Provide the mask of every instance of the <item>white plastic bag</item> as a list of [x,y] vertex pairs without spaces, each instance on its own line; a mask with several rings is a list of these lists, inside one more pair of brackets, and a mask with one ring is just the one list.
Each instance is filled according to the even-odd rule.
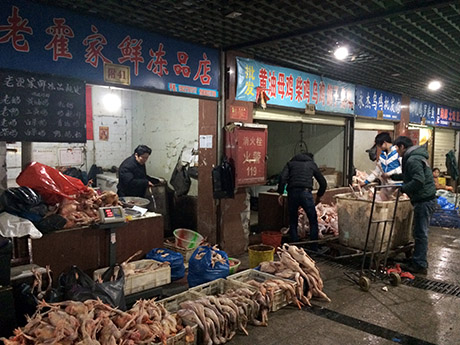
[[36,228],[32,222],[26,219],[10,214],[6,212],[0,213],[0,235],[7,238],[20,237],[29,236],[33,239],[38,239],[43,236],[41,232]]

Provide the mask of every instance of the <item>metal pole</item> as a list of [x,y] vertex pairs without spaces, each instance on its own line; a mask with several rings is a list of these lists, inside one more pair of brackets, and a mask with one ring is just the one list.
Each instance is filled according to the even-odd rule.
[[367,255],[367,251],[369,236],[372,224],[372,222],[374,210],[376,195],[376,190],[374,187],[374,193],[372,202],[371,209],[366,237],[365,243],[364,250],[363,258],[361,268],[361,275],[363,274],[364,270],[365,260]]
[[390,232],[389,238],[386,250],[384,261],[384,268],[386,267],[388,256],[389,251],[391,244],[391,240],[394,228],[394,224],[396,219],[396,215],[397,209],[399,203],[399,199],[401,192],[401,187],[398,186],[397,188],[397,192],[395,204],[393,212],[392,222]]
[[[222,49],[220,54],[221,58],[220,68],[221,76],[221,83],[220,98],[217,111],[218,111],[217,117],[216,150],[216,160],[215,164],[218,165],[222,160],[224,150],[223,129],[225,122],[226,93],[227,91],[225,82],[227,78],[226,75],[226,53]],[[222,249],[223,241],[221,222],[222,222],[222,215],[221,200],[215,200],[216,212],[216,244],[217,242]]]

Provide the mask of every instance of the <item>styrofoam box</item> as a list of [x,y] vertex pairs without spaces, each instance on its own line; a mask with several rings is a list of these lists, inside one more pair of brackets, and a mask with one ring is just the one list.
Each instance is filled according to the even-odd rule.
[[[262,283],[267,280],[274,279],[282,280],[287,283],[292,285],[295,291],[297,286],[297,282],[290,280],[278,277],[267,273],[252,269],[248,269],[228,277],[229,280],[235,280],[240,282],[245,283],[251,280],[255,280],[257,282]],[[293,302],[287,300],[285,291],[281,289],[275,290],[273,304],[270,310],[274,312]]]
[[[133,274],[125,277],[124,293],[127,295],[165,285],[171,283],[171,269],[169,265],[145,272]],[[157,261],[153,260],[145,260],[147,259],[130,262],[135,265],[137,270],[150,265],[154,262],[160,265],[161,263]],[[95,280],[98,275],[101,275],[108,268],[102,268],[94,271],[93,276]]]

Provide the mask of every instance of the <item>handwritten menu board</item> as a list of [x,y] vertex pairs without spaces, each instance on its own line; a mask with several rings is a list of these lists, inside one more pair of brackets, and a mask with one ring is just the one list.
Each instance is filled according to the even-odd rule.
[[85,84],[81,81],[47,75],[17,71],[0,70],[0,141],[49,142],[86,142]]

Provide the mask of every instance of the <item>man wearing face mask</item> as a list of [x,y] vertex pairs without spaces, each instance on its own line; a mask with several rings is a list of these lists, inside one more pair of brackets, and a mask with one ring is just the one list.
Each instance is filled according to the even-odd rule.
[[388,177],[394,174],[401,174],[401,160],[398,154],[396,146],[393,145],[391,138],[388,132],[383,132],[378,134],[375,138],[375,143],[373,147],[367,151],[370,157],[375,155],[374,151],[378,148],[382,151],[378,159],[377,165],[375,169],[361,185],[363,186],[372,182],[383,175],[386,177]]
[[152,151],[147,145],[140,145],[135,149],[134,153],[123,161],[119,168],[119,182],[117,186],[118,191],[117,192],[120,197],[129,196],[144,197],[148,187],[151,187],[156,184],[162,183],[162,180],[147,175],[145,165]]

